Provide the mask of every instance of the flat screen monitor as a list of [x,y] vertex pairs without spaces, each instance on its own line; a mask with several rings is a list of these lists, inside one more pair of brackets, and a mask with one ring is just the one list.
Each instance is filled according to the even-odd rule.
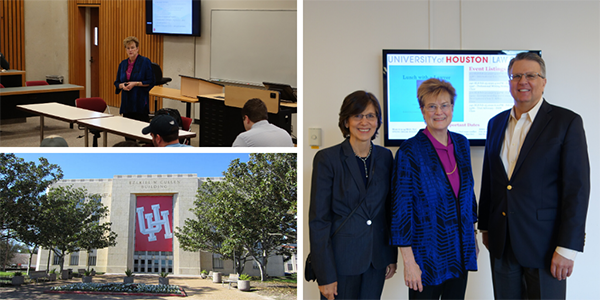
[[534,52],[541,56],[541,50],[395,50],[383,49],[383,88],[384,94],[383,105],[384,139],[385,146],[398,146],[405,140],[415,135],[418,131],[426,126],[417,100],[417,89],[422,82],[430,78],[437,78],[450,82],[456,91],[453,118],[448,130],[462,134],[468,138],[471,146],[484,146],[488,120],[499,113],[512,107],[514,102],[509,89],[508,64],[519,52]]
[[268,90],[279,91],[280,93],[280,100],[284,102],[297,102],[297,98],[291,86],[290,85],[277,83],[263,82],[263,84]]
[[200,36],[201,20],[201,0],[146,0],[146,34],[176,35],[193,36]]

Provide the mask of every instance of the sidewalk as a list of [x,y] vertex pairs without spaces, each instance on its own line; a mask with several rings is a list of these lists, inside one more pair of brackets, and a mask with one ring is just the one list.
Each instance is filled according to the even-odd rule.
[[[126,299],[130,300],[139,299],[164,299],[181,300],[204,299],[235,300],[259,300],[270,299],[261,296],[251,291],[247,292],[243,292],[239,291],[235,288],[228,289],[227,285],[223,286],[219,283],[214,283],[209,279],[203,279],[195,277],[170,277],[170,284],[178,285],[184,289],[188,297],[143,296],[111,295],[75,294],[61,294],[43,293],[43,291],[48,290],[52,287],[65,284],[81,282],[81,278],[74,278],[70,280],[59,280],[51,282],[41,282],[38,284],[29,284],[18,287],[0,287],[0,299],[8,299],[12,300],[23,299]],[[122,282],[124,275],[98,275],[93,277],[93,282]],[[135,275],[135,283],[158,284],[158,276],[153,276]]]

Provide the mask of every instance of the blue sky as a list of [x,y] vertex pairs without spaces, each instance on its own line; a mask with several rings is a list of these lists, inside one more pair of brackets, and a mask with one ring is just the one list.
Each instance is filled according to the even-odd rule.
[[38,157],[46,157],[49,162],[60,166],[66,179],[112,178],[116,175],[161,174],[187,174],[194,173],[201,177],[220,177],[226,171],[232,160],[239,158],[244,162],[248,161],[250,155],[246,153],[222,153],[218,154],[210,153],[15,153],[15,155],[29,161],[39,162]]

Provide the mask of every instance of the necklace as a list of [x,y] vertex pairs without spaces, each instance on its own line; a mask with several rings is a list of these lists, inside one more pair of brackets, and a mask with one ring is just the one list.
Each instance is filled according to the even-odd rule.
[[451,175],[452,174],[456,171],[457,167],[457,163],[455,161],[455,165],[453,171],[449,173],[446,172],[447,175]]
[[369,152],[365,158],[360,157],[360,156],[355,153],[355,156],[361,160],[363,162],[365,171],[366,178],[368,178],[367,165],[366,161],[367,161],[371,154],[372,149],[372,145],[371,144],[369,151]]

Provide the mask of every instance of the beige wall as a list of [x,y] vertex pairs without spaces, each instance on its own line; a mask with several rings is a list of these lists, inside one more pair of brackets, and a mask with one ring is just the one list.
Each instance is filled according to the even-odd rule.
[[38,0],[24,0],[25,34],[25,57],[26,81],[41,80],[45,80],[47,75],[61,75],[65,77],[65,82],[68,82],[68,21],[67,0],[52,0],[48,1]]

